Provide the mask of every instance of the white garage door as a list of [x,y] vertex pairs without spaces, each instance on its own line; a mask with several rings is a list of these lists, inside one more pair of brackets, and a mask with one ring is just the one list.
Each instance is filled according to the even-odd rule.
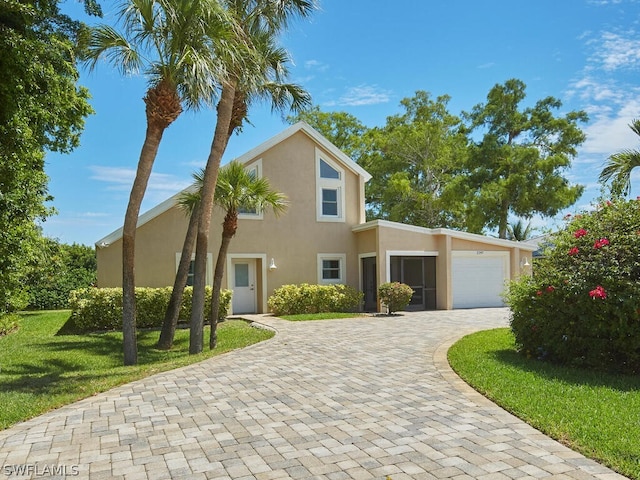
[[477,252],[453,252],[452,259],[452,278],[453,308],[502,307],[504,303],[501,295],[505,288],[506,282],[509,278],[509,252]]

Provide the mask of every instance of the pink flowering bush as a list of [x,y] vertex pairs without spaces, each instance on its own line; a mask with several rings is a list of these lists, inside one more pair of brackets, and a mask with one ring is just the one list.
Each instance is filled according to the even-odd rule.
[[597,210],[579,215],[565,217],[566,225],[563,230],[551,236],[544,257],[535,261],[532,277],[524,276],[510,284],[506,299],[511,309],[511,325],[519,349],[526,355],[555,362],[634,373],[640,373],[640,200],[606,202]]

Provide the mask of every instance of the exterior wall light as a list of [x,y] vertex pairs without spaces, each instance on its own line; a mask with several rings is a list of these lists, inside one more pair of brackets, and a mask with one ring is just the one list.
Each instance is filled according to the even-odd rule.
[[269,266],[269,270],[272,271],[276,270],[277,268],[274,258],[271,258],[271,261]]

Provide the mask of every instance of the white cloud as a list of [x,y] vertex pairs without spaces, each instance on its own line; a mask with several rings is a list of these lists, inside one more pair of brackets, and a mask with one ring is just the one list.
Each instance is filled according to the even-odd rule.
[[579,99],[583,109],[589,114],[590,120],[588,125],[582,129],[588,137],[580,150],[580,164],[597,164],[601,166],[608,156],[621,150],[638,147],[639,139],[628,126],[634,118],[640,117],[640,88],[637,83],[637,74],[640,70],[640,35],[633,30],[615,33],[608,31],[597,34],[590,33],[584,36],[585,45],[591,52],[579,79],[574,82],[567,91],[567,97]]
[[[133,169],[120,167],[94,166],[89,167],[93,174],[90,178],[96,180],[109,184],[107,190],[118,191],[130,191],[137,170]],[[152,172],[147,187],[147,191],[154,192],[161,192],[164,194],[173,194],[189,186],[192,182],[187,179],[178,178],[174,175]]]
[[312,70],[316,71],[323,72],[329,69],[329,65],[323,63],[317,60],[309,60],[304,63],[304,67],[308,70]]
[[92,218],[107,217],[112,216],[108,213],[102,212],[82,212],[80,213],[76,213],[77,217],[86,218]]
[[636,97],[625,102],[617,108],[609,109],[602,109],[598,112],[592,115],[592,121],[584,130],[588,138],[582,146],[582,151],[589,154],[601,154],[607,156],[624,149],[637,148],[640,142],[638,137],[628,126],[634,118],[640,117],[640,93],[636,93]]
[[334,101],[326,102],[325,105],[330,106],[357,106],[372,105],[389,102],[391,93],[387,90],[382,89],[375,85],[363,85],[349,88],[338,100]]
[[591,41],[588,43],[595,45],[594,51],[589,60],[596,66],[606,71],[612,71],[622,69],[635,69],[640,67],[640,39],[634,30],[622,33],[603,32],[599,38]]
[[589,0],[588,3],[595,5],[601,6],[612,5],[616,5],[622,3],[623,0]]

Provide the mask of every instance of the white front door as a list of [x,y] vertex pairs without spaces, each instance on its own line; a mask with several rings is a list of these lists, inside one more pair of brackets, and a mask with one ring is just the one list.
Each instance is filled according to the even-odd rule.
[[256,313],[256,290],[255,286],[256,266],[256,259],[232,259],[232,288],[233,292],[232,299],[232,308],[234,314],[249,313]]

